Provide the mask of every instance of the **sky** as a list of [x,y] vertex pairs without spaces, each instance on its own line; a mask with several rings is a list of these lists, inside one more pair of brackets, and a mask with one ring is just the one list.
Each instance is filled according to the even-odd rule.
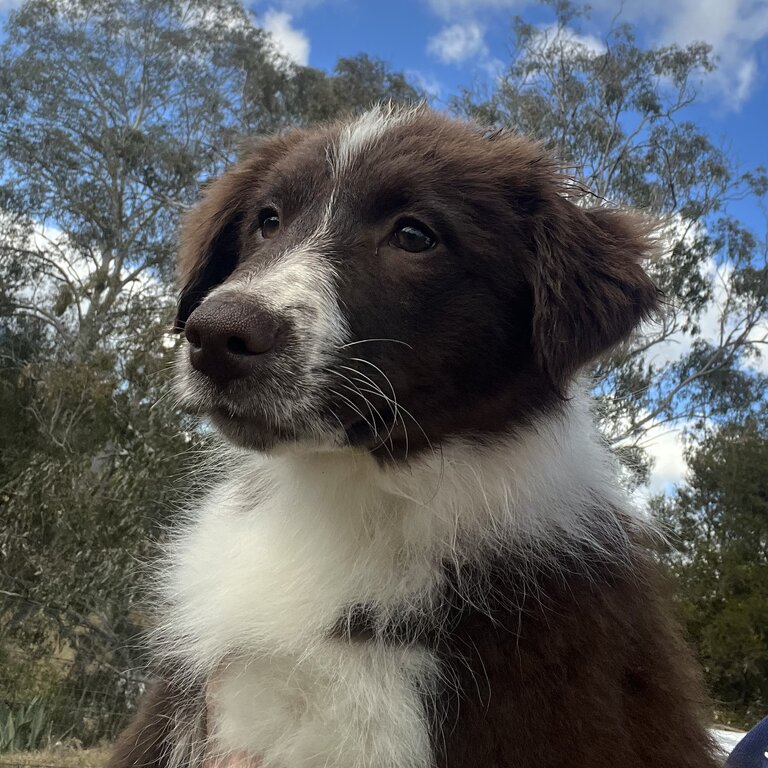
[[[259,23],[270,31],[284,52],[296,62],[331,70],[337,58],[363,52],[383,59],[421,85],[431,96],[435,106],[443,106],[460,87],[484,83],[509,56],[512,17],[517,14],[534,23],[545,24],[552,21],[552,12],[533,0],[260,0],[251,6]],[[590,0],[593,16],[579,30],[586,39],[602,37],[616,18],[633,23],[642,42],[649,44],[687,43],[702,40],[711,44],[720,63],[719,71],[702,83],[700,104],[691,114],[715,139],[728,142],[736,159],[747,165],[768,164],[768,143],[765,139],[765,124],[768,113],[768,0]]]
[[[488,85],[510,56],[512,17],[518,13],[531,23],[545,26],[554,20],[551,10],[536,0],[256,0],[250,6],[258,24],[268,30],[282,53],[297,63],[332,70],[337,59],[363,52],[386,61],[392,68],[403,72],[426,91],[434,107],[442,109],[460,88]],[[624,21],[634,24],[640,42],[647,45],[682,44],[702,40],[711,44],[721,66],[699,85],[700,98],[688,114],[718,143],[726,144],[733,159],[746,168],[768,164],[768,143],[765,126],[768,121],[768,0],[588,0],[593,10],[590,19],[580,21],[578,33],[582,42],[596,45],[614,23]],[[686,469],[679,432],[663,429],[651,434],[647,447],[656,460],[650,492],[669,491],[684,478]],[[763,213],[755,208],[736,211],[747,223],[760,228],[764,226]],[[0,0],[0,15],[19,4],[21,0]]]

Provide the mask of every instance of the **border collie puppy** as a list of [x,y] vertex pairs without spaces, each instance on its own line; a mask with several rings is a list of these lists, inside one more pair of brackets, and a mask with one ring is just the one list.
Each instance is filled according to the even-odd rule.
[[187,337],[177,365],[177,388],[186,407],[207,417],[231,447],[222,449],[225,476],[190,513],[170,545],[161,571],[155,677],[133,722],[118,740],[112,768],[179,768],[233,765],[270,768],[709,768],[718,764],[701,719],[705,696],[667,607],[645,544],[648,530],[620,492],[609,455],[596,432],[578,372],[626,338],[656,307],[657,290],[640,265],[654,250],[646,224],[624,211],[577,206],[567,181],[540,146],[506,132],[491,134],[424,109],[375,108],[354,120],[260,140],[207,190],[183,224],[179,262],[181,289],[177,327]]

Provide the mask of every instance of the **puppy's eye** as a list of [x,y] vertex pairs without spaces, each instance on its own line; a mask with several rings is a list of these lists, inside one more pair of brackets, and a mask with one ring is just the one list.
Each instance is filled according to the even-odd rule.
[[433,248],[437,243],[436,237],[423,225],[417,222],[405,222],[398,225],[398,227],[393,233],[390,239],[389,244],[394,247],[413,253],[422,252]]
[[278,233],[280,229],[280,220],[277,211],[270,208],[262,211],[259,216],[259,228],[263,237],[266,239],[274,238]]

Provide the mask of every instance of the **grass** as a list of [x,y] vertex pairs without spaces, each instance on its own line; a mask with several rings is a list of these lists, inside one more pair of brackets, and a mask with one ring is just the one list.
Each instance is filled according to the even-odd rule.
[[23,752],[16,752],[0,753],[0,768],[104,768],[110,754],[110,750],[107,746],[88,749],[65,748]]

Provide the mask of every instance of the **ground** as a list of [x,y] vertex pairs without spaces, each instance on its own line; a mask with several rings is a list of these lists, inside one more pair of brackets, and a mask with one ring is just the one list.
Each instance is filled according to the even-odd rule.
[[110,753],[109,747],[97,747],[99,748],[83,749],[65,748],[24,752],[18,752],[0,753],[0,768],[104,768]]
[[[17,752],[0,754],[0,768],[104,768],[110,753],[109,746],[87,749],[64,748],[27,752]],[[744,736],[743,732],[719,728],[712,731],[723,752],[728,754]]]

